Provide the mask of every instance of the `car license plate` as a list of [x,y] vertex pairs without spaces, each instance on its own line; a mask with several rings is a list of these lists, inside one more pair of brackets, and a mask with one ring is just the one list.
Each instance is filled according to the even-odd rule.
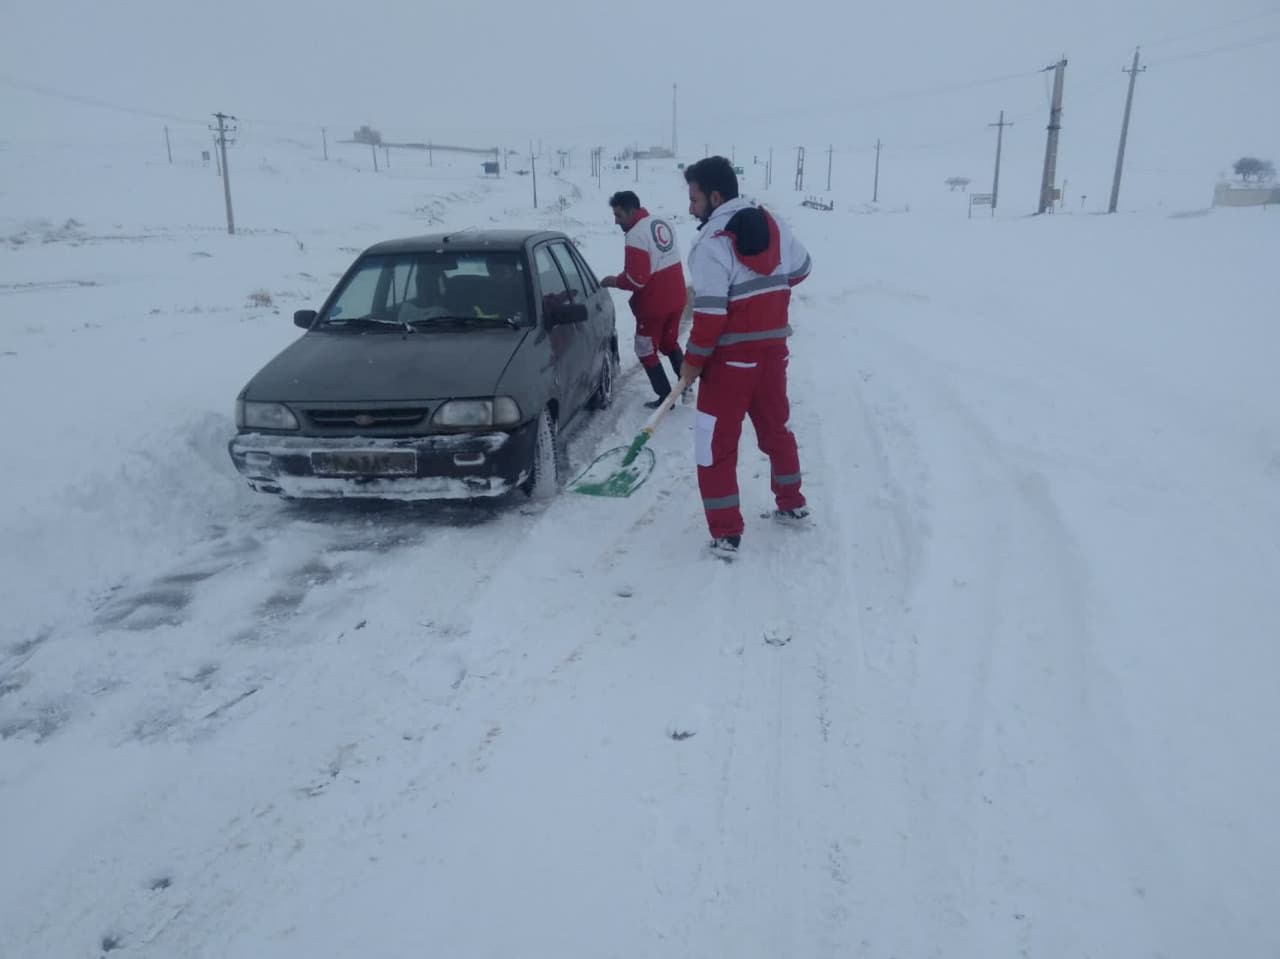
[[412,450],[392,451],[335,451],[313,452],[311,456],[312,469],[316,475],[329,476],[392,476],[417,475],[417,452]]

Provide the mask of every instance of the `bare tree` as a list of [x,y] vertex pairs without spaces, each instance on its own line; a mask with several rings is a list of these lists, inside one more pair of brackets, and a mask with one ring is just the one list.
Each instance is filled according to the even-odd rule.
[[1267,181],[1273,179],[1276,173],[1274,164],[1268,160],[1264,160],[1254,157],[1242,157],[1236,161],[1233,167],[1234,172],[1247,184],[1252,178],[1261,181]]
[[382,144],[382,138],[380,132],[366,125],[363,125],[353,133],[354,142],[365,143],[377,146]]

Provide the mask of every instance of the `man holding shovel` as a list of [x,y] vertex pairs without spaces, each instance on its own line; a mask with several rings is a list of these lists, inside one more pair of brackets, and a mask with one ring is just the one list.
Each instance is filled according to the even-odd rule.
[[661,364],[661,355],[667,357],[676,376],[681,372],[683,357],[679,344],[679,326],[686,302],[684,268],[674,232],[668,222],[650,215],[633,191],[619,191],[610,198],[615,222],[625,233],[624,273],[602,278],[601,285],[631,292],[630,305],[636,320],[635,350],[656,394],[656,398],[644,404],[649,408],[657,408],[670,391],[670,382]]
[[689,260],[693,291],[693,324],[677,389],[681,391],[701,376],[695,434],[699,487],[715,551],[725,555],[737,552],[743,531],[736,467],[743,418],[750,415],[761,449],[771,460],[771,485],[776,504],[775,518],[796,523],[810,514],[801,490],[801,474],[796,440],[788,425],[790,415],[787,382],[790,289],[807,278],[812,264],[807,252],[787,226],[764,209],[739,197],[737,178],[728,159],[712,155],[685,168],[691,212],[701,223]]

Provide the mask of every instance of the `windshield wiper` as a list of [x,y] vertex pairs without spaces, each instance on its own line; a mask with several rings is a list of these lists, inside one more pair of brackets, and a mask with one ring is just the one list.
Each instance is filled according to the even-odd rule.
[[375,326],[386,326],[395,327],[411,333],[417,332],[409,323],[391,319],[369,316],[364,317],[344,318],[332,318],[325,320],[323,326],[352,326],[359,325],[364,327]]
[[407,321],[415,325],[430,325],[436,323],[464,323],[487,322],[502,322],[514,329],[520,328],[520,324],[511,316],[472,316],[449,314],[440,314],[418,319]]

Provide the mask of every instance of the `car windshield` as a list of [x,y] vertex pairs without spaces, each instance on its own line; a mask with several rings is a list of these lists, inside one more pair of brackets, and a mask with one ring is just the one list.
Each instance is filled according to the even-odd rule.
[[375,255],[365,256],[340,287],[330,306],[320,314],[317,325],[322,328],[358,332],[448,332],[488,325],[500,328],[529,325],[530,315],[527,273],[522,256],[516,252],[488,252],[456,253],[434,252]]

